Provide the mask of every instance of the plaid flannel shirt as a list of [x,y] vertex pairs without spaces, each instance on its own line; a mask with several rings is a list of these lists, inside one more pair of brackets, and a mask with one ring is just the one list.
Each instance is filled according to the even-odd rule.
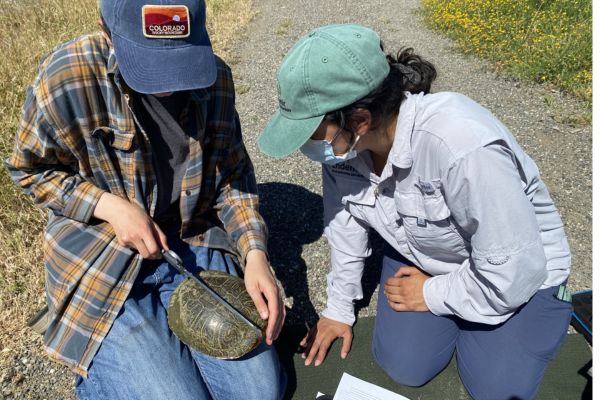
[[[6,163],[13,180],[32,196],[36,204],[49,210],[49,218],[44,241],[44,258],[46,270],[46,288],[50,322],[44,336],[49,355],[85,377],[89,365],[128,295],[142,263],[141,257],[130,249],[120,246],[110,224],[93,218],[94,209],[103,192],[110,192],[134,202],[153,215],[157,196],[157,188],[149,139],[138,123],[129,103],[130,92],[119,74],[112,46],[98,33],[80,37],[59,46],[41,62],[38,76],[28,91],[13,153]],[[212,87],[192,92],[192,99],[197,102],[196,112],[197,130],[190,137],[189,163],[182,184],[180,211],[182,222],[181,237],[190,244],[220,248],[238,255],[242,267],[249,249],[260,249],[266,252],[266,226],[258,211],[257,191],[253,168],[242,140],[238,117],[234,104],[234,88],[230,69],[218,58],[218,78]]]

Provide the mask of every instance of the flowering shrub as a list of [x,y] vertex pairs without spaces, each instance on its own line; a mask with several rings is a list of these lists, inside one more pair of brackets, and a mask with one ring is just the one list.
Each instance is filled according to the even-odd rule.
[[519,77],[533,80],[537,82],[549,82],[591,103],[592,93],[592,0],[423,0],[423,11],[426,21],[431,27],[444,33],[455,39],[459,48],[468,53],[472,53],[492,61],[498,66]]

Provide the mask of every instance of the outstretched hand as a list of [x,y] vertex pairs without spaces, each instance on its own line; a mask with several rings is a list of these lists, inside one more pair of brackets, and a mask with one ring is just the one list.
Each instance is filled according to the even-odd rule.
[[425,281],[431,277],[416,267],[408,266],[402,266],[394,275],[385,281],[384,293],[388,300],[388,303],[393,310],[398,311],[429,311],[424,299],[423,292],[423,288]]
[[342,338],[341,358],[344,359],[350,351],[353,335],[351,326],[344,323],[329,319],[322,316],[315,326],[314,325],[300,343],[300,346],[305,348],[303,355],[305,359],[305,365],[308,366],[315,360],[314,366],[319,366],[323,362],[332,343],[338,338]]

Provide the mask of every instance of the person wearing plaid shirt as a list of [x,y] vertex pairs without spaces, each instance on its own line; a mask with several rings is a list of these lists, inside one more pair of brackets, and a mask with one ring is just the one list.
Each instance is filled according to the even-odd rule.
[[[266,224],[258,212],[258,199],[253,167],[244,146],[234,102],[234,88],[230,68],[213,53],[205,26],[204,1],[146,2],[135,0],[100,0],[103,32],[85,35],[57,47],[40,64],[39,74],[28,91],[12,157],[5,161],[13,180],[41,206],[47,208],[49,217],[44,243],[49,324],[43,336],[49,355],[76,372],[76,393],[80,398],[233,399],[276,399],[282,396],[286,381],[272,344],[281,329],[285,313],[278,286],[266,259]],[[195,273],[202,267],[244,276],[246,287],[263,319],[268,319],[265,342],[250,354],[238,360],[216,360],[184,346],[168,328],[166,314],[170,295],[183,278],[161,258],[161,249],[172,249],[182,256],[187,269]]]

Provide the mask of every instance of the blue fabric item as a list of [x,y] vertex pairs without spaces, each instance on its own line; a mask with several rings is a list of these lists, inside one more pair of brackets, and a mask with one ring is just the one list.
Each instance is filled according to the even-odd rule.
[[592,290],[586,290],[572,294],[573,311],[572,318],[572,325],[577,331],[582,333],[590,345],[593,343],[592,325],[593,309]]
[[[437,316],[429,312],[395,312],[389,306],[383,292],[379,298],[373,341],[373,354],[379,364],[391,378],[401,384],[420,387],[434,377],[447,366],[456,350],[458,368],[462,382],[473,399],[529,399],[534,397],[542,380],[548,362],[554,358],[566,336],[572,308],[570,303],[558,300],[553,295],[557,287],[540,290],[507,321],[498,325],[491,325],[469,322],[453,316],[449,317]],[[381,278],[381,285],[401,267],[407,263],[392,247],[386,245]]]
[[[195,399],[225,399],[229,400],[280,399],[285,391],[286,376],[279,364],[275,349],[264,342],[255,350],[242,358],[235,360],[220,360],[189,349],[169,330],[166,311],[171,294],[184,278],[165,262],[148,260],[143,263],[141,271],[120,313],[91,363],[87,379],[76,375],[76,392],[79,399],[176,399],[180,400]],[[180,255],[186,268],[192,272],[201,270],[201,266],[238,275],[234,257],[218,250],[201,247],[191,247],[170,234],[169,247]]]
[[[206,9],[204,0],[169,0],[165,1],[141,0],[100,0],[100,12],[110,33],[120,71],[129,87],[140,93],[158,93],[197,89],[211,86],[215,81],[217,75],[216,62],[206,27]],[[186,6],[189,15],[173,16],[173,21],[152,24],[158,31],[156,35],[152,34],[150,27],[150,16],[144,12],[144,6],[164,7],[168,6],[179,7]],[[188,23],[186,30],[179,36],[159,32],[166,26],[185,26],[186,19]],[[169,12],[165,10],[165,16],[169,16]]]

